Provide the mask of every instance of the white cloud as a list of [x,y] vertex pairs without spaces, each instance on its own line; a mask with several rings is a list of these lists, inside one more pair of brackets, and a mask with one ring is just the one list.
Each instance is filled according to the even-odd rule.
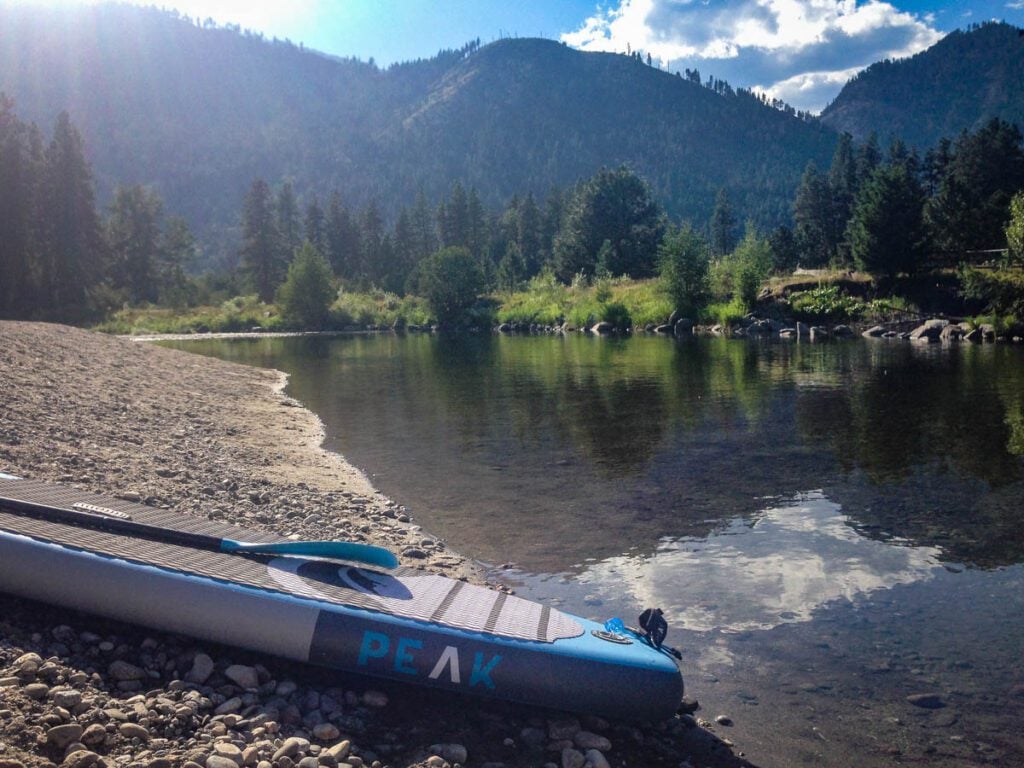
[[583,50],[616,51],[637,50],[649,53],[669,69],[698,67],[737,86],[756,87],[774,95],[789,94],[794,107],[820,109],[853,73],[877,60],[911,55],[937,42],[941,35],[932,25],[934,19],[903,12],[888,2],[845,0],[621,0],[618,6],[590,17],[576,31],[562,35],[563,42]]

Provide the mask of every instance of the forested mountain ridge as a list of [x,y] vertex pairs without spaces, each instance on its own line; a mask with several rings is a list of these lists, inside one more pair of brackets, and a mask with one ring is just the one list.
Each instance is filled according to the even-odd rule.
[[1024,128],[1024,31],[1008,24],[991,22],[964,30],[954,31],[930,48],[910,58],[873,64],[848,82],[837,97],[821,114],[822,122],[838,131],[847,131],[860,142],[873,131],[884,140],[893,135],[924,152],[943,138],[955,139],[963,130],[975,131],[995,116]]
[[457,180],[477,189],[483,202],[494,209],[516,194],[545,194],[552,185],[567,186],[603,167],[626,163],[646,178],[671,216],[707,221],[717,188],[728,187],[738,214],[766,227],[788,219],[791,196],[808,159],[826,166],[836,141],[830,129],[768,107],[749,94],[704,87],[698,82],[644,65],[636,56],[582,53],[548,40],[509,40],[442,53],[432,59],[380,69],[369,63],[337,59],[233,29],[202,25],[150,7],[102,6],[54,9],[0,6],[0,90],[13,98],[19,114],[47,129],[65,108],[81,132],[96,175],[101,200],[109,199],[115,184],[147,184],[163,197],[168,212],[183,215],[207,244],[226,253],[237,245],[238,212],[251,181],[259,176],[274,184],[289,178],[300,197],[325,199],[334,188],[354,207],[375,198],[387,216],[410,204],[420,188],[436,203]]

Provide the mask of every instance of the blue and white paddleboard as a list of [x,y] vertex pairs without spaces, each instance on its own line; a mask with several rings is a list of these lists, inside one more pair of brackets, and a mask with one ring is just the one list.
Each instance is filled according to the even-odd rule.
[[[521,598],[411,568],[390,569],[353,560],[275,553],[274,549],[287,539],[37,481],[0,478],[0,591],[313,664],[449,690],[626,720],[654,720],[672,716],[683,697],[683,680],[674,658],[630,631],[608,632],[600,625]],[[378,563],[389,561],[376,547],[341,551]],[[75,524],[79,512],[90,519]],[[153,531],[168,531],[167,541]]]

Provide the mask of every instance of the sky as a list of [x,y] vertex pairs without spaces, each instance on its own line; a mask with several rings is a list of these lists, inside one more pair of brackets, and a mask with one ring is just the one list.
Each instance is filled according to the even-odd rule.
[[[950,31],[994,18],[1024,27],[1024,0],[699,0],[553,0],[129,0],[138,4],[175,8],[190,17],[234,24],[335,55],[372,59],[379,65],[427,57],[477,38],[484,44],[503,37],[546,37],[586,51],[639,51],[670,72],[697,68],[705,81],[708,75],[782,99],[796,108],[817,112],[833,99],[850,76],[877,60],[911,55],[930,46]],[[53,5],[55,0],[19,0]],[[64,4],[96,0],[56,0]]]

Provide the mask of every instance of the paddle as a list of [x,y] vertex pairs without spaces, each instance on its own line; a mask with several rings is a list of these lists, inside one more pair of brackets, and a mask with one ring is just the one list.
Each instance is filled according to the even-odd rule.
[[84,502],[74,505],[77,509],[56,507],[0,495],[0,508],[13,513],[44,520],[104,530],[115,533],[216,552],[295,555],[343,559],[388,568],[395,568],[399,561],[391,551],[380,547],[353,542],[337,541],[291,541],[267,543],[238,541],[209,535],[176,530],[134,520],[126,513]]

